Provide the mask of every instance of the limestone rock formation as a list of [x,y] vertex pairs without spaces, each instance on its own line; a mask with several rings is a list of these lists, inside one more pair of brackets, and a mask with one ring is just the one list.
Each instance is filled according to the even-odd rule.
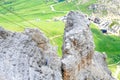
[[78,12],[75,12],[71,11],[67,16],[66,26],[65,29],[64,36],[64,40],[62,49],[63,51],[63,56],[61,60],[57,55],[56,48],[56,47],[51,46],[49,42],[49,40],[42,32],[37,29],[27,29],[23,32],[22,33],[12,32],[7,31],[2,28],[0,28],[0,80],[116,80],[111,76],[111,72],[108,70],[107,65],[105,61],[106,59],[106,55],[94,51],[94,44],[92,35],[91,31],[89,27],[90,22],[89,21],[86,17]]
[[3,30],[5,29],[0,28],[0,80],[62,80],[61,69],[61,62],[59,58],[57,57],[56,48],[52,47],[49,43],[49,40],[45,37],[43,33],[42,33],[37,29],[26,29],[25,32],[21,33],[14,33]]
[[94,46],[92,34],[90,29],[89,26],[90,23],[85,16],[77,12],[75,12],[71,11],[68,15],[67,17],[67,21],[64,34],[63,54],[62,64],[63,76],[63,80],[114,80],[114,78],[112,78],[111,73],[108,69],[105,61],[106,59],[105,55],[103,54],[97,53],[99,52],[94,52]]

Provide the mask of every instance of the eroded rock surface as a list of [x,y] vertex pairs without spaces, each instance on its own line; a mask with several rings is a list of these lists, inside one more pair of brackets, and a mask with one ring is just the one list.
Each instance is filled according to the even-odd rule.
[[85,16],[77,12],[75,12],[71,11],[68,15],[67,17],[67,21],[64,34],[63,54],[62,64],[63,72],[63,79],[66,80],[114,80],[111,76],[111,74],[107,67],[105,60],[106,58],[104,54],[101,54],[97,52],[94,52],[94,46],[92,34],[90,29],[89,26],[90,23]]
[[57,55],[56,50],[57,49],[53,47],[49,44],[49,40],[45,37],[43,33],[42,33],[37,29],[26,29],[24,33],[14,33],[3,30],[5,29],[0,28],[0,80],[62,80],[61,69],[61,62]]
[[11,32],[7,31],[2,28],[0,28],[0,80],[114,80],[114,78],[112,78],[111,73],[108,69],[105,61],[106,59],[106,55],[94,51],[94,44],[92,34],[90,29],[89,26],[90,23],[85,16],[78,12],[75,12],[71,11],[67,16],[67,20],[64,35],[64,40],[62,49],[63,51],[63,56],[61,60],[57,55],[56,48],[57,47],[54,47],[49,44],[49,40],[42,32],[37,29],[27,29],[22,33]]

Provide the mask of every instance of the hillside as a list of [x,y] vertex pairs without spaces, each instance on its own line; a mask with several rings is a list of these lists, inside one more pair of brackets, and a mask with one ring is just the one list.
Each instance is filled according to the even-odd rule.
[[[2,28],[0,28],[0,58],[0,80],[51,80],[100,80],[117,80],[111,75],[111,71],[108,68],[106,62],[106,55],[96,51],[94,51],[94,45],[93,36],[89,26],[90,22],[85,15],[75,11],[70,11],[67,16],[66,26],[64,31],[63,48],[62,47],[63,54],[62,58],[58,57],[57,55],[56,48],[50,44],[48,38],[38,29],[25,29],[22,33],[18,32],[13,32],[7,31]],[[73,24],[75,25],[70,25]]]
[[[64,16],[71,10],[76,10],[81,11],[89,16],[91,16],[91,13],[94,11],[89,9],[89,6],[93,4],[100,3],[100,2],[97,2],[97,0],[82,0],[81,2],[73,1],[73,2],[68,0],[68,2],[66,1],[59,2],[55,2],[52,0],[48,0],[48,2],[45,1],[47,0],[1,0],[0,3],[0,26],[1,26],[8,30],[19,32],[23,31],[26,28],[38,28],[44,32],[49,38],[51,43],[56,46],[58,46],[58,50],[59,56],[62,56],[62,52],[61,49],[63,40],[62,38],[65,24],[62,20],[63,16]],[[99,28],[93,23],[90,26],[93,33],[95,45],[96,47],[94,48],[98,51],[102,52],[106,52],[108,57],[107,60],[109,64],[113,64],[119,62],[120,58],[120,37],[112,35],[104,35],[104,34],[100,32]],[[114,70],[115,69],[117,68],[113,66]],[[104,3],[107,4],[107,3],[108,2]],[[83,2],[84,1],[86,2]]]

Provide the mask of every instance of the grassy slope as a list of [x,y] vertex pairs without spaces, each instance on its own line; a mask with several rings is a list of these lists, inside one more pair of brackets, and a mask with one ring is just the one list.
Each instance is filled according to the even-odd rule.
[[[13,10],[19,17],[18,17],[2,7],[0,7],[0,12],[5,14],[0,14],[0,25],[7,29],[14,31],[23,31],[24,28],[31,27],[31,28],[35,27],[39,28],[50,38],[54,36],[63,34],[64,27],[64,23],[59,21],[55,22],[52,19],[55,17],[64,15],[67,13],[61,12],[55,12],[51,11],[50,6],[50,5],[54,4],[53,5],[56,3],[50,2],[46,4],[43,0],[17,0],[10,4],[5,4],[4,7],[8,9],[11,7],[15,10]],[[104,35],[92,24],[92,30],[94,37],[96,48],[96,50],[102,52],[106,52],[108,55],[109,60],[108,58],[109,63],[113,63],[119,60],[120,58],[118,57],[120,52],[119,44],[120,46],[119,38],[114,36]],[[88,6],[91,4],[96,2],[96,0],[89,0],[91,1],[84,4],[79,5],[78,7],[72,3],[66,4],[66,2],[61,2],[54,6],[57,11],[62,11],[77,10],[79,9],[84,12],[90,14],[91,11],[88,10]],[[54,45],[58,45],[58,49],[59,55],[61,55],[61,51],[62,37],[61,37],[51,40],[51,43]],[[24,19],[24,20],[20,18],[21,17],[25,18]],[[39,21],[36,20],[39,19]],[[4,20],[7,19],[9,20]],[[9,1],[11,0],[7,0]]]
[[[13,31],[23,31],[25,27],[26,28],[30,27],[31,28],[36,27],[41,29],[49,38],[54,37],[54,36],[63,34],[64,28],[64,23],[60,21],[55,22],[55,21],[51,20],[55,17],[57,17],[65,15],[67,13],[61,12],[54,12],[50,9],[50,5],[55,4],[52,2],[47,3],[42,0],[20,0],[12,1],[14,0],[8,0],[8,2],[14,1],[13,2],[9,4],[2,4],[2,2],[0,2],[0,5],[2,5],[0,8],[0,26],[2,26],[6,29]],[[60,45],[62,41],[59,43],[58,39],[53,39],[55,40],[51,40],[51,43],[54,43],[54,45],[58,45],[59,54],[61,57],[61,47]],[[15,10],[11,11],[17,14],[13,14],[9,11],[10,6],[11,7]],[[62,36],[60,39],[61,40]]]
[[[14,2],[10,4],[6,4],[2,5],[6,8],[0,7],[0,13],[3,13],[1,14],[0,15],[0,25],[1,25],[8,29],[16,31],[20,31],[24,29],[22,28],[29,27],[27,26],[32,27],[39,26],[40,28],[40,25],[35,23],[41,23],[41,24],[45,23],[47,19],[52,19],[53,17],[65,15],[65,13],[59,12],[55,13],[57,12],[52,12],[50,8],[50,5],[53,4],[52,2],[45,4],[46,3],[42,1],[44,0],[18,0],[14,1]],[[13,14],[8,10],[11,6],[14,10],[12,11],[17,14]],[[35,21],[38,19],[40,19],[40,22]],[[49,25],[51,26],[55,25],[53,24]],[[35,25],[31,25],[33,24],[37,24]],[[13,0],[8,0],[11,1]],[[32,24],[30,24],[31,22]],[[56,22],[55,24],[57,24]],[[22,19],[23,18],[25,19]]]
[[106,34],[105,36],[102,32],[101,34],[101,32],[97,27],[96,25],[92,24],[91,25],[91,29],[93,33],[95,45],[96,45],[95,50],[102,52],[106,52],[108,56],[108,62],[111,63],[115,63],[119,61],[120,59],[119,55],[120,57],[120,37],[109,35]]
[[118,69],[118,67],[116,66],[120,65],[120,64],[112,64],[108,66],[111,71],[112,71],[112,75],[115,77],[117,77],[117,80],[120,80],[120,71],[117,75],[116,73]]
[[[74,2],[70,2],[69,4],[65,2],[62,2],[57,5],[55,5],[55,9],[61,11],[66,11],[75,10],[79,10],[90,15],[92,11],[87,8],[91,5],[91,4],[96,3],[97,0],[88,0],[90,1],[85,3],[79,4],[76,2],[72,3]],[[62,7],[62,8],[61,9],[61,7]]]
[[[107,60],[108,63],[113,65],[110,65],[108,66],[111,71],[112,71],[112,74],[115,78],[116,69],[117,71],[117,65],[119,64],[115,64],[113,63],[117,63],[120,59],[120,46],[119,48],[120,42],[120,37],[113,36],[109,35],[105,35],[102,33],[101,32],[95,24],[91,24],[91,29],[93,34],[95,45],[95,47],[96,45],[95,50],[102,52],[106,52],[108,57]],[[120,79],[120,73],[118,76],[118,79]]]

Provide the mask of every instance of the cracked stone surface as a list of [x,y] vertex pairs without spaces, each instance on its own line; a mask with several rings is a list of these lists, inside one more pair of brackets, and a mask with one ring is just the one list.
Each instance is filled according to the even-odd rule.
[[63,80],[113,80],[115,79],[111,76],[111,72],[108,70],[107,65],[105,61],[106,59],[106,55],[98,52],[94,52],[94,44],[92,35],[91,31],[89,27],[90,23],[84,15],[78,12],[76,12],[70,11],[67,16],[67,20],[65,29],[64,34],[64,40],[62,49],[63,51],[62,65],[63,71]]
[[61,69],[61,62],[57,55],[56,48],[51,46],[49,43],[49,40],[45,37],[43,33],[42,33],[37,29],[26,29],[25,32],[21,33],[14,33],[6,31],[2,28],[0,28],[0,80],[62,80]]
[[25,29],[25,31],[21,33],[7,31],[2,28],[0,28],[0,80],[116,80],[111,76],[111,72],[108,70],[106,62],[106,54],[102,54],[98,52],[94,51],[94,44],[92,35],[91,31],[89,27],[90,23],[88,19],[82,14],[78,12],[74,12],[72,11],[68,13],[67,18],[66,25],[64,33],[64,40],[62,48],[63,54],[62,59],[60,59],[57,55],[57,51],[56,47],[51,46],[49,42],[49,40],[40,30],[36,29]]

